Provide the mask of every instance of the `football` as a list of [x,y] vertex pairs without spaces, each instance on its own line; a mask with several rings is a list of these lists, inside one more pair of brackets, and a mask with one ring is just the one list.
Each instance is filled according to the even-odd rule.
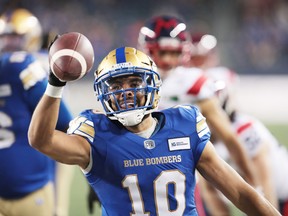
[[92,45],[89,39],[84,35],[78,32],[70,32],[60,35],[52,44],[49,49],[49,62],[51,70],[57,78],[63,81],[74,81],[80,79],[88,73],[91,69],[94,63],[94,50]]

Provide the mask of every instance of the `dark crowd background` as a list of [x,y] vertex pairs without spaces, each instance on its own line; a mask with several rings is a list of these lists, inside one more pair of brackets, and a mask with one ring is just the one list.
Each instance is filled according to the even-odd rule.
[[169,14],[174,14],[184,19],[190,32],[206,32],[215,35],[218,40],[218,48],[221,58],[221,62],[225,65],[232,68],[240,74],[269,75],[288,74],[288,2],[283,0],[172,0],[54,0],[0,0],[1,4],[0,7],[1,11],[11,8],[23,7],[29,10],[37,16],[42,25],[44,32],[48,32],[52,31],[61,34],[70,31],[77,31],[83,33],[90,39],[94,46],[95,50],[95,65],[97,65],[106,54],[111,50],[121,46],[137,46],[138,32],[147,19],[154,15]]

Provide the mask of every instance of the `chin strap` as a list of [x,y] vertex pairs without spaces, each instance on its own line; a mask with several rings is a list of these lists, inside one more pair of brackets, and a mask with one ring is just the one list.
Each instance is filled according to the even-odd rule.
[[140,123],[141,123],[142,120],[144,116],[147,112],[145,113],[146,109],[140,109],[136,110],[133,110],[117,114],[113,114],[115,115],[113,116],[108,117],[113,120],[117,120],[124,126],[134,126]]

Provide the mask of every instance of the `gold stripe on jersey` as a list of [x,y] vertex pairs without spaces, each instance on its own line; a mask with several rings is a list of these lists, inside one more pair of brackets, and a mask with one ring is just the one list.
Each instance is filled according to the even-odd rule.
[[47,74],[39,62],[35,62],[31,64],[28,67],[20,73],[20,78],[23,84],[24,89],[27,90],[33,86],[39,81],[43,80],[47,75]]
[[200,138],[204,135],[209,132],[209,130],[208,126],[206,122],[206,119],[202,116],[204,115],[199,114],[201,115],[198,115],[196,120],[197,120],[196,128],[197,130],[198,135]]
[[95,131],[94,133],[94,128],[84,122],[85,123],[82,123],[78,129],[78,130],[83,132],[84,133],[88,134],[89,136],[94,137]]
[[84,137],[88,139],[89,139],[90,142],[94,142],[93,141],[95,135],[94,126],[93,122],[84,117],[79,117],[79,116],[72,120],[69,125],[68,134],[76,134]]

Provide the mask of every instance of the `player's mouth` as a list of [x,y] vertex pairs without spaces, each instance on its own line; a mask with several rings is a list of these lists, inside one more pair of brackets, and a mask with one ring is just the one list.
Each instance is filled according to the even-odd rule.
[[120,108],[123,109],[127,109],[128,107],[128,109],[137,107],[137,104],[134,104],[134,101],[126,101],[126,103],[124,102],[120,102]]

